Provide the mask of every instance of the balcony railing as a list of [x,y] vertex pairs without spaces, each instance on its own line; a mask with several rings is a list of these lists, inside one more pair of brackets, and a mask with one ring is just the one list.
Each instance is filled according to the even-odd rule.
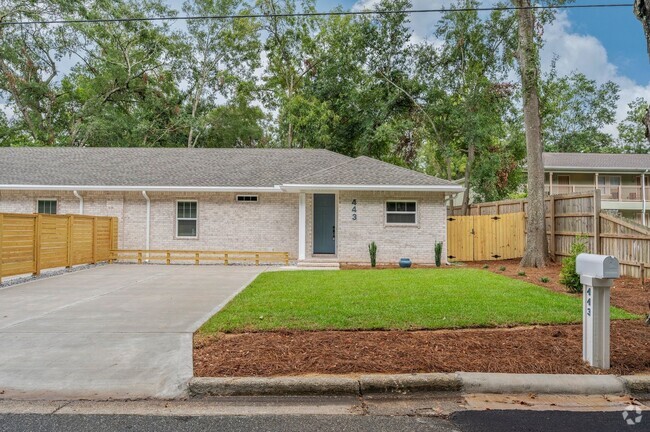
[[[639,202],[643,200],[643,191],[641,186],[600,186],[601,194],[601,199],[610,201]],[[553,195],[590,191],[596,188],[592,185],[557,185],[553,184]],[[646,201],[650,201],[650,187],[646,187]],[[550,189],[549,185],[545,185],[546,192],[549,193]]]

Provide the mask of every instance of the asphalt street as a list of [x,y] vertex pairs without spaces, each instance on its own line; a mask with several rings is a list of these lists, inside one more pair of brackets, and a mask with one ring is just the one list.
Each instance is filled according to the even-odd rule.
[[12,414],[0,415],[0,432],[21,431],[48,432],[52,431],[101,432],[123,431],[192,432],[209,431],[252,432],[280,431],[284,432],[315,431],[359,432],[364,431],[381,432],[386,431],[481,432],[485,431],[568,432],[623,431],[627,432],[650,431],[650,419],[642,419],[640,423],[631,426],[626,424],[621,412],[497,411],[462,411],[454,414],[448,419],[429,417],[403,416],[315,415],[299,415],[191,416],[94,415],[30,414]]

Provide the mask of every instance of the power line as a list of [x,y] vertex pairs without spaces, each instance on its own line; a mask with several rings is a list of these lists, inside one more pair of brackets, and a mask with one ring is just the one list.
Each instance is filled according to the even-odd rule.
[[609,4],[558,5],[519,7],[512,6],[492,7],[421,9],[399,10],[373,10],[351,11],[311,12],[268,14],[217,15],[189,16],[147,17],[123,18],[76,19],[66,20],[45,20],[0,22],[0,26],[25,25],[81,24],[88,23],[140,22],[147,21],[173,21],[243,19],[276,18],[307,17],[339,16],[356,15],[383,15],[408,14],[433,13],[483,11],[503,11],[553,9],[581,9],[634,7],[632,3],[613,3]]

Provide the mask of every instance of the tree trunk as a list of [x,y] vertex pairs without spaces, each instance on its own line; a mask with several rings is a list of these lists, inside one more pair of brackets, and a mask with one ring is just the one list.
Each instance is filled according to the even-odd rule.
[[471,143],[468,148],[468,154],[466,166],[465,170],[464,181],[465,192],[463,196],[462,208],[461,212],[464,216],[469,214],[469,203],[470,187],[469,182],[472,168],[475,157],[475,144]]
[[[453,181],[452,174],[451,158],[449,156],[445,156],[446,172],[448,181]],[[451,215],[454,215],[454,198],[455,194],[449,194],[449,208],[451,211]]]
[[542,157],[543,147],[541,133],[541,120],[539,106],[539,99],[538,80],[539,74],[538,51],[534,38],[534,13],[530,6],[530,0],[513,0],[515,5],[520,8],[529,8],[517,10],[518,24],[518,50],[517,54],[522,84],[524,119],[527,153],[528,189],[528,206],[526,244],[525,252],[520,264],[523,267],[545,267],[548,263],[548,241],[546,235],[545,206],[544,177],[544,170]]
[[634,12],[637,17],[642,23],[646,39],[648,54],[650,59],[650,0],[635,0],[634,5]]
[[645,126],[645,136],[648,140],[648,144],[650,144],[650,105],[647,106],[649,107],[645,109],[645,116],[643,116],[643,126]]

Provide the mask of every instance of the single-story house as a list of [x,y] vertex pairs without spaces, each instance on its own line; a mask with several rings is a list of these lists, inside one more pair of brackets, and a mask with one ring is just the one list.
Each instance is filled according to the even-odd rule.
[[354,158],[320,149],[196,149],[174,148],[0,148],[0,212],[85,214],[118,217],[119,249],[274,251],[288,252],[292,260],[309,262],[320,259],[339,262],[369,262],[368,245],[372,240],[378,244],[378,263],[394,263],[402,257],[409,257],[416,263],[434,262],[434,246],[437,241],[446,242],[446,221],[445,194],[462,191],[462,187],[454,183],[367,157]]

